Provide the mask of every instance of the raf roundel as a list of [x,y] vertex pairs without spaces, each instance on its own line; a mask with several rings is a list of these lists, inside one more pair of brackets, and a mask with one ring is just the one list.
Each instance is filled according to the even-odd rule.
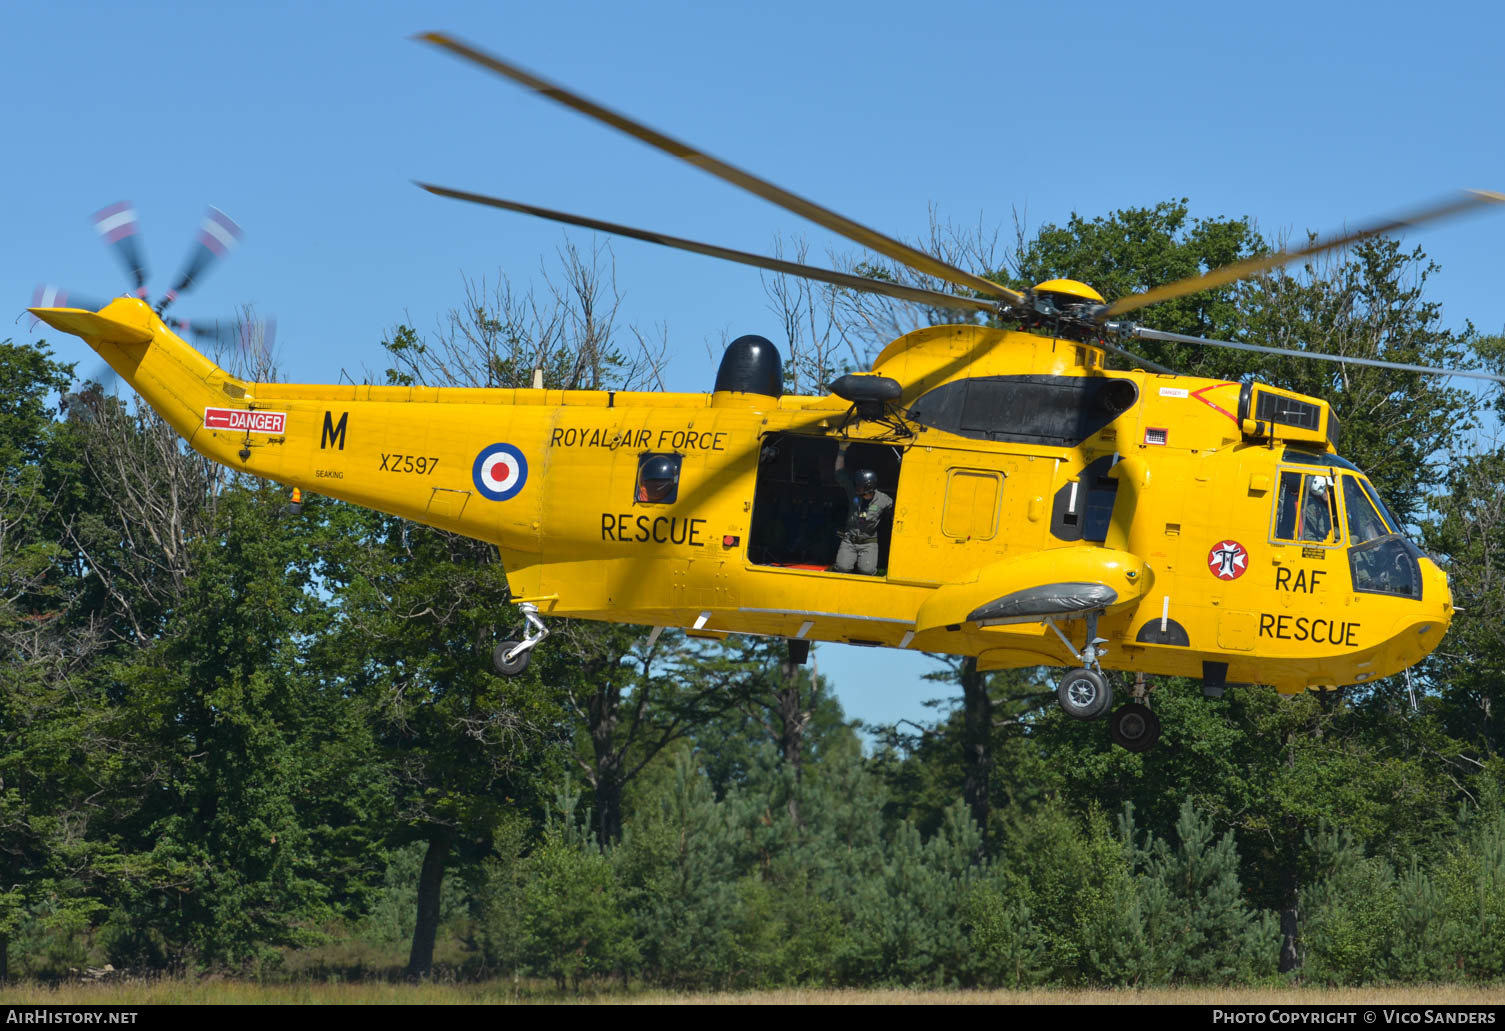
[[485,497],[494,501],[505,501],[517,495],[524,487],[527,477],[527,462],[522,452],[514,446],[506,443],[496,443],[485,448],[478,454],[473,467],[473,481],[478,491]]
[[1248,552],[1239,542],[1226,538],[1213,546],[1208,555],[1208,562],[1211,573],[1222,580],[1233,580],[1239,578],[1248,568]]

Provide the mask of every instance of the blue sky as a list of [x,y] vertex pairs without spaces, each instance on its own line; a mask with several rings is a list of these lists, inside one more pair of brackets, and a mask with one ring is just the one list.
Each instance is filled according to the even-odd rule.
[[[95,237],[88,215],[117,199],[136,202],[158,291],[176,274],[206,203],[226,209],[247,231],[242,247],[178,307],[181,315],[215,317],[249,303],[278,319],[279,360],[287,380],[324,381],[384,368],[377,342],[398,321],[426,330],[462,296],[462,276],[532,278],[563,240],[561,227],[429,196],[410,184],[413,177],[765,253],[776,233],[808,235],[814,255],[852,248],[791,215],[513,85],[409,39],[425,29],[452,32],[888,234],[913,239],[925,231],[929,206],[955,221],[1038,225],[1186,196],[1197,216],[1252,216],[1267,235],[1355,226],[1465,187],[1505,189],[1500,7],[1482,3],[1071,4],[830,2],[686,3],[434,3],[11,4],[4,8],[0,122],[8,152],[0,167],[0,290],[18,314],[44,280],[103,295],[123,288],[122,275]],[[622,325],[666,326],[674,351],[669,387],[708,390],[714,367],[706,344],[749,331],[777,335],[756,271],[630,241],[614,243]],[[1505,211],[1417,231],[1413,237],[1442,268],[1431,289],[1450,325],[1505,329],[1499,250]],[[819,659],[852,715],[869,720],[924,717],[923,658],[827,647]],[[62,358],[88,362],[81,343],[52,338]],[[38,339],[22,318],[0,331],[17,339]]]

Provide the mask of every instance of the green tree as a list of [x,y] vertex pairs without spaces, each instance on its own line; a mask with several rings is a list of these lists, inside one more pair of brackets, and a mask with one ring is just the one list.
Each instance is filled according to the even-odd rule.
[[324,677],[310,654],[331,623],[331,611],[314,584],[315,526],[285,517],[280,489],[235,487],[219,500],[213,533],[195,542],[183,606],[169,617],[162,637],[110,666],[111,691],[121,703],[108,714],[114,732],[133,745],[115,758],[108,790],[121,807],[112,830],[149,875],[120,883],[104,939],[115,960],[156,965],[243,963],[266,957],[265,947],[304,944],[316,939],[313,926],[336,915],[357,912],[382,870],[373,828],[389,794],[378,769],[361,702]]
[[587,819],[576,819],[579,795],[572,792],[567,781],[557,795],[540,843],[519,867],[516,888],[517,933],[523,965],[532,972],[553,977],[561,991],[569,981],[578,990],[583,979],[617,972],[625,978],[638,957],[625,892],[609,853],[600,847]]
[[1135,850],[1140,873],[1137,879],[1137,948],[1128,963],[1148,981],[1166,983],[1228,984],[1244,982],[1274,973],[1277,955],[1274,917],[1251,908],[1240,883],[1240,863],[1232,830],[1215,837],[1213,822],[1199,814],[1189,801],[1183,803],[1176,825],[1176,842],[1150,837],[1141,849],[1136,843],[1131,810],[1126,810],[1120,833]]
[[88,871],[103,857],[79,830],[88,827],[93,811],[82,802],[92,790],[82,759],[98,759],[101,744],[72,698],[69,681],[84,670],[95,649],[69,618],[70,600],[79,579],[60,540],[68,517],[68,433],[50,406],[50,396],[66,392],[72,370],[53,361],[45,347],[22,346],[0,341],[0,864],[6,872],[0,887],[0,981],[9,975],[11,943],[28,930],[32,940],[55,931],[64,936],[89,923],[102,904],[87,895]]
[[475,862],[490,854],[494,834],[510,813],[536,803],[538,785],[552,777],[553,747],[562,743],[558,694],[547,686],[579,675],[564,648],[542,649],[524,676],[504,680],[491,670],[490,649],[505,633],[497,623],[511,599],[495,550],[480,542],[348,506],[331,506],[329,537],[321,553],[320,574],[340,605],[338,619],[331,629],[331,674],[367,706],[393,798],[384,836],[389,847],[425,843],[408,976],[423,977],[431,971],[444,877],[454,858]]
[[741,835],[730,806],[716,802],[707,779],[693,766],[686,749],[675,757],[670,782],[646,805],[635,811],[630,831],[615,851],[614,862],[627,891],[644,974],[659,983],[678,987],[705,986],[729,987],[740,970],[739,913],[742,901],[739,890],[743,854]]
[[960,796],[983,832],[984,847],[992,852],[999,832],[999,822],[1010,811],[1033,807],[1054,790],[1060,781],[1048,754],[1030,736],[1041,713],[1055,706],[1053,671],[1037,669],[978,672],[972,660],[939,656],[941,668],[927,675],[928,682],[959,687],[961,694],[935,699],[928,703],[945,715],[929,726],[909,724],[876,728],[879,745],[873,760],[892,790],[888,814],[911,818],[928,833],[939,827],[942,813]]
[[[1140,208],[1127,208],[1089,219],[1074,212],[1064,225],[1046,224],[1020,246],[1014,260],[1018,275],[997,277],[1021,289],[1055,278],[1070,278],[1088,284],[1110,301],[1216,269],[1265,251],[1268,247],[1248,218],[1193,218],[1185,198]],[[1130,317],[1152,328],[1190,335],[1225,338],[1241,329],[1248,284],[1232,284],[1147,307]],[[1226,351],[1139,340],[1131,348],[1152,359],[1192,375],[1228,377],[1230,370],[1245,368],[1244,358]]]
[[1058,803],[1050,803],[1031,813],[1013,812],[1005,818],[999,858],[1003,893],[1031,914],[1035,946],[1043,950],[1049,978],[1059,981],[1125,983],[1137,980],[1137,971],[1113,957],[1110,946],[1124,936],[1126,917],[1133,911],[1136,895],[1130,846],[1112,831],[1108,819],[1094,806],[1083,816],[1074,815]]

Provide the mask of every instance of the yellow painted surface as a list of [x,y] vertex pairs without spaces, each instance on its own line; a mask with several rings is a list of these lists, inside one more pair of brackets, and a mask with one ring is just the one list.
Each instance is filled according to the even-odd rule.
[[[760,450],[770,433],[837,439],[848,405],[838,398],[580,391],[264,384],[236,381],[180,340],[141,302],[127,297],[96,313],[39,308],[39,318],[85,339],[200,453],[232,468],[491,542],[499,548],[516,598],[536,600],[545,615],[689,627],[705,614],[704,630],[865,642],[979,656],[984,668],[1074,663],[1063,643],[1042,622],[981,627],[965,622],[966,613],[1011,591],[1073,580],[1109,584],[1118,594],[1097,629],[1109,641],[1104,667],[1201,677],[1204,662],[1227,663],[1227,681],[1270,684],[1285,692],[1354,683],[1401,671],[1439,645],[1453,611],[1444,573],[1422,558],[1423,598],[1354,592],[1346,549],[1279,541],[1273,519],[1282,471],[1313,469],[1282,464],[1286,440],[1326,449],[1325,436],[1266,428],[1252,438],[1239,423],[1240,384],[1143,372],[1104,372],[1098,349],[1070,341],[973,326],[934,327],[907,335],[884,348],[873,371],[901,382],[903,407],[937,386],[963,378],[1028,374],[1130,380],[1137,403],[1074,448],[995,442],[925,428],[904,448],[885,577],[752,564],[747,553]],[[1052,534],[1052,505],[1090,490],[1088,465],[1110,457],[1116,490],[1105,541],[1064,540]],[[677,497],[671,504],[640,503],[635,496],[639,454],[650,451],[683,455]],[[1214,575],[1214,551],[1230,541],[1244,554],[1236,577]],[[1187,644],[1144,641],[1145,633],[1173,621],[1185,630]],[[862,422],[843,434],[854,443],[878,438],[883,428]],[[1085,642],[1080,618],[1057,621],[1077,649]],[[482,475],[487,455],[510,486]]]

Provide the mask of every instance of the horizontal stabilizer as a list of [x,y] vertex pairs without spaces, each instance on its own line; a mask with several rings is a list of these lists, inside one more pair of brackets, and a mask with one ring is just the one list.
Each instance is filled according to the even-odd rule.
[[[88,340],[105,342],[119,345],[144,344],[151,342],[154,336],[148,328],[106,315],[81,309],[63,308],[30,308],[30,312],[41,320],[58,329]],[[107,312],[114,309],[112,304]]]

